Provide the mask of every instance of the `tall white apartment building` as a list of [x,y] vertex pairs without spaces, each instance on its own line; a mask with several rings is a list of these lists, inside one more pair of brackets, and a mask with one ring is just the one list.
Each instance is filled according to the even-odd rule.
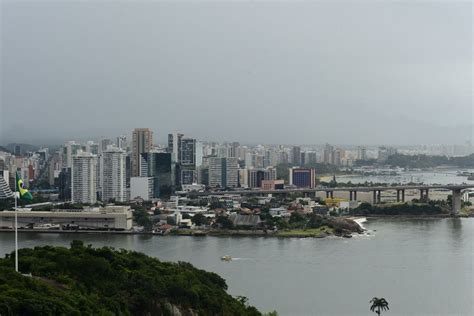
[[102,196],[102,201],[106,202],[113,200],[120,202],[124,202],[127,198],[126,193],[126,154],[122,149],[110,146],[102,153],[101,160]]
[[73,203],[84,203],[93,204],[97,202],[97,167],[98,161],[97,156],[90,153],[78,152],[72,159],[72,175],[71,179],[72,185],[72,190],[71,194]]

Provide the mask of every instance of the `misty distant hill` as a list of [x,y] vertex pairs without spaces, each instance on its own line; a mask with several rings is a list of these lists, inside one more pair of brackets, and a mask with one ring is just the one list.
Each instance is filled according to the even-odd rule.
[[4,152],[13,153],[11,151],[6,148],[2,146],[0,146],[0,152]]

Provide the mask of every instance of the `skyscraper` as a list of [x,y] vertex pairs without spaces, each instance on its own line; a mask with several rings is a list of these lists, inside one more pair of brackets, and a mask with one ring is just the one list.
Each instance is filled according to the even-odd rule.
[[131,176],[135,177],[139,176],[140,172],[139,167],[140,169],[140,154],[148,152],[152,149],[153,143],[153,133],[150,129],[146,128],[137,128],[133,131],[132,140],[132,157],[131,162],[132,172]]
[[191,138],[182,138],[181,141],[180,152],[179,156],[180,156],[179,164],[180,168],[180,181],[179,181],[181,185],[186,184],[191,184],[195,182],[196,177],[195,173],[196,167],[196,140]]
[[301,148],[298,146],[293,146],[292,149],[291,153],[292,161],[293,165],[297,165],[297,166],[301,165]]
[[101,161],[102,187],[102,201],[107,202],[114,200],[119,202],[123,202],[127,200],[126,192],[126,155],[124,151],[118,148],[109,146],[109,148],[102,153]]
[[343,161],[345,158],[345,150],[340,148],[337,148],[337,149],[333,151],[332,163],[337,166],[341,166]]
[[174,160],[179,163],[181,156],[180,158],[181,139],[182,139],[184,135],[180,133],[175,132],[175,133],[168,134],[168,152],[174,154]]
[[155,198],[169,197],[170,195],[174,193],[175,185],[175,165],[172,153],[154,152],[150,152],[141,154],[142,159],[142,163],[146,164],[147,174],[141,174],[142,177],[149,177],[153,179],[153,190],[152,197]]
[[367,151],[366,147],[363,147],[359,146],[358,149],[357,159],[360,160],[367,160]]
[[118,136],[116,140],[116,146],[121,149],[125,151],[126,151],[128,146],[127,141],[127,137],[124,135],[120,135],[122,136]]
[[97,202],[97,156],[89,153],[80,152],[72,158],[72,203],[80,203],[93,204]]
[[331,164],[333,160],[333,155],[334,147],[329,144],[326,144],[324,149],[323,158],[323,162],[327,164]]
[[219,187],[223,188],[230,187],[238,187],[238,163],[237,158],[221,158],[213,157],[209,159],[209,187]]

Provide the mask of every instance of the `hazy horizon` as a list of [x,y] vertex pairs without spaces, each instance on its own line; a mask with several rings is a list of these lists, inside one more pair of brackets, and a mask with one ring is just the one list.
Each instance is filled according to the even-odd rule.
[[182,2],[144,1],[138,2],[40,1],[1,1],[0,144],[19,142],[37,144],[56,144],[67,140],[130,135],[134,127],[149,127],[154,131],[156,143],[165,143],[166,134],[176,131],[206,141],[237,141],[250,144],[321,144],[325,143],[362,145],[463,144],[473,139],[472,70],[473,7],[471,2],[314,1],[296,2],[214,2],[200,1]]

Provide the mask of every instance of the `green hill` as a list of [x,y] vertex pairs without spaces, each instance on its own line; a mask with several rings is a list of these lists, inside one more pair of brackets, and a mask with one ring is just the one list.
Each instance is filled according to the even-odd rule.
[[188,263],[166,263],[137,252],[107,248],[95,248],[83,246],[82,242],[74,241],[70,248],[46,246],[19,250],[20,272],[31,273],[32,277],[20,275],[12,269],[14,262],[13,253],[0,260],[0,315],[178,315],[261,315],[257,309],[246,305],[244,298],[236,299],[228,294],[225,280],[216,274],[197,269]]

